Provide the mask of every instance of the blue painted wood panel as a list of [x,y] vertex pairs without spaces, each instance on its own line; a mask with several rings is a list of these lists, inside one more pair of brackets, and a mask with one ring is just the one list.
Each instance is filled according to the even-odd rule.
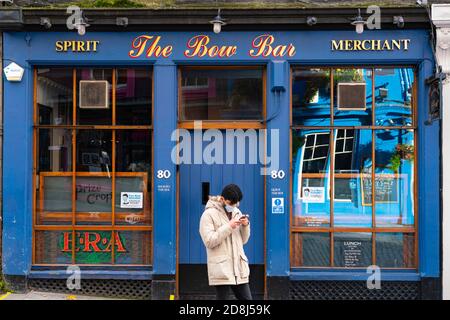
[[[199,233],[199,222],[205,206],[202,202],[202,183],[210,183],[210,195],[220,195],[223,187],[231,183],[237,184],[243,192],[243,198],[240,204],[240,211],[250,215],[251,223],[251,236],[249,241],[244,247],[251,264],[262,264],[264,260],[264,177],[260,171],[261,166],[257,163],[251,164],[247,152],[245,164],[226,164],[180,164],[180,171],[179,242],[179,262],[183,264],[195,264],[206,263],[206,251]],[[236,142],[232,144],[226,142],[224,137],[224,159],[227,146],[234,147],[235,161],[238,146]],[[203,142],[203,148],[210,143]],[[246,149],[248,150],[249,144],[246,140]]]

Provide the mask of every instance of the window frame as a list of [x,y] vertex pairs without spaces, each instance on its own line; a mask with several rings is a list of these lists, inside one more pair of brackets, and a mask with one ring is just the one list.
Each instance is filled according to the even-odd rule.
[[[189,129],[195,129],[195,122],[202,121],[202,129],[263,129],[266,127],[265,123],[267,115],[266,113],[267,95],[267,83],[266,74],[267,74],[265,65],[232,65],[228,66],[218,65],[201,66],[191,65],[180,65],[178,69],[178,99],[177,122],[178,128]],[[260,69],[263,73],[262,78],[262,120],[186,120],[182,120],[182,91],[183,87],[182,74],[182,70],[226,70],[224,69],[233,70],[239,69],[244,70],[256,70]]]
[[[376,234],[395,234],[414,235],[414,267],[383,267],[384,270],[419,270],[419,233],[418,218],[419,214],[418,207],[418,164],[420,160],[417,156],[418,144],[417,102],[418,88],[418,70],[416,65],[367,65],[358,66],[349,65],[291,65],[290,72],[290,95],[289,99],[290,127],[289,138],[290,188],[289,193],[290,197],[289,212],[290,216],[289,229],[290,269],[294,271],[303,269],[332,270],[346,269],[344,270],[361,269],[361,267],[335,267],[334,262],[334,233],[340,232],[371,233],[372,237],[372,264],[376,265]],[[334,227],[334,201],[330,201],[330,227],[318,227],[298,226],[294,225],[293,195],[293,170],[292,143],[294,130],[315,130],[330,130],[330,159],[329,172],[323,174],[330,182],[328,196],[330,200],[330,195],[334,195],[334,184],[335,174],[334,170],[335,150],[335,131],[341,129],[361,130],[368,129],[372,131],[372,163],[375,163],[375,130],[412,130],[414,135],[414,168],[412,173],[414,177],[413,189],[409,191],[413,194],[414,226],[376,227],[376,205],[378,201],[375,201],[375,183],[372,183],[372,224],[371,228],[363,227]],[[376,126],[376,99],[372,99],[371,125],[351,126],[342,126],[334,124],[334,111],[336,102],[334,98],[334,70],[339,68],[352,69],[364,69],[372,71],[372,96],[375,92],[375,69],[394,69],[409,68],[413,70],[414,81],[411,92],[411,126]],[[317,69],[327,70],[330,74],[330,125],[312,126],[293,124],[293,82],[295,69]],[[329,245],[330,249],[329,254],[330,262],[328,266],[294,266],[294,235],[299,233],[324,233],[329,235],[330,241]],[[372,181],[375,181],[375,169],[372,165]],[[356,174],[346,173],[350,178]]]
[[[115,256],[115,245],[111,245],[111,263],[106,264],[102,263],[96,264],[77,263],[75,251],[77,245],[72,245],[71,264],[77,264],[83,266],[118,267],[141,267],[152,268],[154,261],[154,232],[153,228],[154,220],[154,181],[153,177],[154,169],[154,73],[153,67],[124,65],[112,66],[86,66],[82,68],[103,68],[112,70],[111,97],[112,120],[111,125],[87,125],[77,124],[78,100],[77,70],[83,67],[70,65],[36,65],[33,69],[33,142],[32,217],[32,266],[61,267],[69,264],[36,263],[36,233],[40,231],[72,231],[72,240],[76,239],[76,232],[83,231],[111,231],[111,242],[115,236],[115,232],[126,231],[146,232],[150,234],[149,253],[149,264],[117,264]],[[108,175],[102,172],[95,172],[77,171],[77,157],[76,142],[77,130],[105,130],[110,131],[112,136],[111,169],[111,186],[112,190],[111,213],[111,223],[107,225],[90,225],[76,224],[76,178],[80,176],[98,177]],[[38,133],[40,129],[66,129],[72,132],[72,166],[71,171],[63,172],[44,172],[44,175],[65,176],[72,176],[72,201],[71,224],[61,225],[51,224],[47,225],[37,224],[37,191],[41,182],[41,172],[37,172],[39,157]],[[116,172],[116,134],[117,130],[148,130],[150,134],[151,151],[150,170],[146,180],[150,180],[149,201],[149,215],[150,223],[146,225],[122,225],[116,223],[116,217],[122,215],[122,212],[116,214],[115,205],[116,177],[127,176],[143,176],[134,172]],[[150,112],[151,120],[149,125],[116,125],[116,118],[117,110],[116,103],[117,77],[119,69],[126,68],[147,69],[151,76],[151,97]],[[66,68],[72,70],[72,123],[63,125],[45,124],[39,124],[39,108],[37,102],[38,72],[39,68]]]

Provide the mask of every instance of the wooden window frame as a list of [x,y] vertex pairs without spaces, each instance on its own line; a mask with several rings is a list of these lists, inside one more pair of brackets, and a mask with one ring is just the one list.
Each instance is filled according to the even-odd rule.
[[[246,65],[239,65],[225,66],[221,65],[201,66],[186,65],[178,67],[178,110],[177,114],[178,118],[178,128],[187,129],[195,129],[195,122],[200,121],[202,122],[202,129],[262,129],[266,128],[266,96],[267,90],[266,67],[263,65],[256,65],[252,66]],[[182,120],[182,71],[184,70],[260,70],[263,72],[262,79],[262,109],[262,119],[258,120],[201,120],[203,119],[195,120]]]
[[[77,264],[83,266],[94,266],[111,267],[115,266],[126,267],[153,267],[153,253],[154,234],[153,230],[154,216],[153,208],[154,204],[154,181],[153,177],[154,165],[154,134],[153,130],[154,112],[154,87],[153,68],[149,67],[121,66],[106,68],[112,70],[112,95],[111,99],[112,125],[77,125],[77,99],[78,95],[77,88],[77,71],[80,67],[64,66],[36,66],[33,71],[33,174],[32,185],[33,189],[32,212],[32,266],[40,266],[61,267],[69,264],[36,263],[36,231],[72,231],[73,240],[77,231],[111,231],[111,239],[114,239],[114,233],[120,231],[144,231],[150,233],[149,256],[149,264],[115,264],[115,245],[111,245],[111,264],[82,264],[76,262],[75,245],[72,245],[71,264]],[[76,172],[76,136],[79,129],[106,130],[111,132],[112,139],[111,168],[111,185],[112,191],[111,212],[105,213],[110,216],[111,225],[81,225],[76,223],[76,215],[84,214],[76,211],[76,177],[83,176],[95,177],[108,176],[102,172]],[[116,125],[116,76],[119,68],[146,68],[151,75],[151,119],[150,125]],[[37,93],[38,69],[43,67],[72,69],[73,94],[72,99],[72,124],[58,125],[40,125],[38,116]],[[117,225],[115,207],[115,177],[142,176],[146,182],[150,178],[150,190],[144,190],[144,200],[147,196],[146,192],[150,191],[149,225]],[[64,225],[37,225],[37,189],[41,186],[44,176],[72,176],[72,210],[66,218],[72,223]],[[135,172],[116,172],[116,130],[148,130],[150,134],[151,152],[151,162],[149,175]],[[63,172],[37,172],[37,165],[39,160],[38,139],[38,133],[40,129],[66,129],[72,132],[72,166],[71,171]],[[116,215],[120,217],[127,213],[120,212]],[[88,66],[87,68],[101,68],[94,66]],[[39,197],[43,197],[40,192]],[[37,181],[39,177],[39,186]]]
[[[346,65],[336,66],[303,66],[297,65],[290,68],[290,86],[291,90],[290,101],[290,145],[289,149],[290,173],[290,231],[290,264],[291,270],[312,269],[324,270],[335,269],[356,270],[364,267],[335,267],[334,262],[334,233],[339,232],[359,232],[372,233],[372,264],[376,266],[376,238],[377,234],[385,233],[412,234],[414,238],[414,267],[383,267],[384,270],[419,270],[418,214],[418,164],[417,151],[418,147],[417,124],[417,86],[418,78],[417,65],[392,65],[380,66],[374,65],[350,66]],[[334,134],[335,130],[342,129],[367,130],[372,130],[372,163],[375,163],[376,143],[375,130],[412,130],[414,135],[414,167],[413,171],[414,181],[412,190],[413,194],[414,226],[376,227],[376,204],[380,202],[375,200],[375,183],[372,183],[372,227],[334,227],[334,201],[330,201],[330,227],[306,227],[294,225],[293,207],[292,203],[293,195],[293,177],[292,170],[293,164],[292,151],[292,130],[330,130],[330,167],[328,173],[318,174],[312,174],[316,177],[329,175],[330,187],[330,194],[334,194],[334,178],[338,175],[343,177],[347,176],[351,177],[356,175],[351,173],[334,173],[335,143]],[[334,124],[335,103],[334,98],[334,70],[339,68],[352,69],[372,69],[372,97],[375,92],[375,69],[391,69],[410,68],[414,73],[414,80],[411,95],[411,114],[412,126],[376,126],[376,101],[372,98],[371,126],[340,126]],[[326,126],[313,126],[293,125],[293,107],[293,79],[294,69],[316,69],[327,70],[330,74],[330,124]],[[330,237],[330,260],[328,266],[306,266],[294,265],[294,234],[299,233],[328,233]],[[372,166],[372,181],[375,181],[375,166]]]

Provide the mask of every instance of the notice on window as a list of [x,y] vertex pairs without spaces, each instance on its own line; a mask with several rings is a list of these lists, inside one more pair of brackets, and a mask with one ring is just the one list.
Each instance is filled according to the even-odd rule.
[[121,202],[120,207],[123,208],[134,208],[139,209],[143,208],[143,193],[141,192],[121,192]]
[[343,245],[344,245],[343,257],[344,259],[344,266],[347,267],[356,267],[360,266],[360,262],[362,254],[362,249],[361,251],[362,243],[358,241],[344,241]]
[[[395,175],[381,175],[377,174],[375,178],[375,201],[382,203],[398,203],[399,199],[399,176]],[[364,205],[372,205],[372,177],[370,176],[361,175],[362,185],[363,186],[362,191],[363,192],[362,203]]]
[[303,187],[302,192],[303,197],[302,198],[304,203],[324,203],[325,201],[325,188],[323,187]]

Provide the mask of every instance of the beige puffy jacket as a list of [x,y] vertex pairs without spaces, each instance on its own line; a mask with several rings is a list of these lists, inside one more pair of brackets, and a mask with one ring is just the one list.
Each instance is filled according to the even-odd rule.
[[[219,285],[232,285],[248,283],[250,270],[249,271],[248,259],[244,252],[243,246],[248,240],[250,236],[250,224],[247,226],[239,226],[234,229],[229,225],[229,221],[226,213],[220,200],[220,196],[215,196],[209,198],[204,211],[200,220],[200,234],[207,251],[207,261],[209,284],[210,286]],[[242,215],[239,210],[235,210],[234,217]]]

